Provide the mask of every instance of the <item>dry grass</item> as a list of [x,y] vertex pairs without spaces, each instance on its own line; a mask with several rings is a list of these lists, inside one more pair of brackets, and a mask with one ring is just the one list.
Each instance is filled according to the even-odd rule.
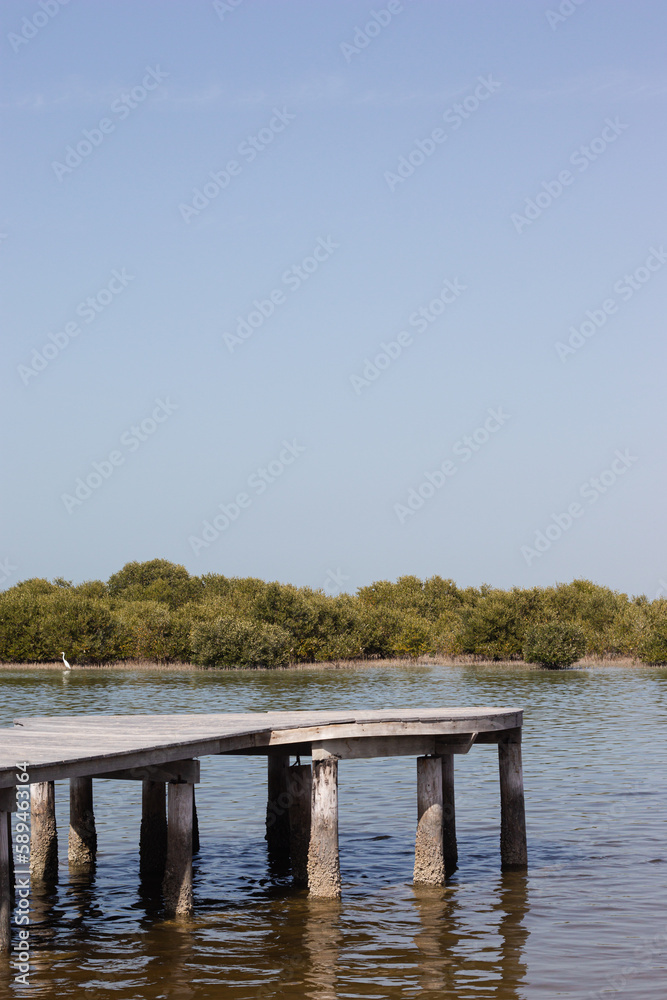
[[[506,661],[491,661],[479,656],[461,655],[449,657],[426,656],[413,660],[406,658],[355,660],[342,660],[293,664],[283,667],[271,668],[271,672],[280,671],[344,670],[402,668],[410,668],[416,666],[472,666],[534,670],[541,669],[535,665],[518,660]],[[128,660],[96,665],[74,665],[72,669],[89,671],[110,670],[175,672],[201,672],[212,668],[204,668],[194,664],[181,662],[168,664],[151,661]],[[646,665],[629,657],[597,657],[589,656],[579,661],[574,668],[616,667],[625,668]],[[49,663],[0,663],[0,670],[21,670],[25,669],[63,671],[62,660]],[[238,670],[264,670],[268,668],[214,668],[230,672]]]

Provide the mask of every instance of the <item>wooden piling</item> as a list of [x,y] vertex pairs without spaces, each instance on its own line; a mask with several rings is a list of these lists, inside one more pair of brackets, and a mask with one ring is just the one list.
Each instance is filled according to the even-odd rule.
[[457,868],[458,858],[455,813],[454,754],[447,754],[442,757],[442,799],[443,821],[443,852],[446,875],[451,875]]
[[166,790],[164,781],[142,780],[142,815],[140,831],[140,877],[163,879],[166,863],[167,845]]
[[498,745],[500,782],[501,816],[501,864],[503,869],[523,869],[527,867],[527,850],[524,794],[521,749],[521,727],[504,731],[500,736]]
[[193,784],[187,782],[179,783],[169,782],[168,794],[167,853],[165,874],[163,882],[163,892],[165,907],[168,916],[190,916],[193,910],[192,873]]
[[9,952],[11,947],[11,889],[12,881],[10,869],[10,856],[12,852],[11,838],[8,834],[8,818],[11,823],[11,812],[0,811],[0,952]]
[[415,849],[415,859],[413,880],[415,884],[442,885],[445,881],[445,871],[443,829],[443,769],[441,758],[433,756],[417,757],[418,819]]
[[341,884],[338,839],[338,758],[331,756],[316,757],[317,750],[313,747],[311,809],[311,827],[307,871],[309,891],[312,895],[327,898],[338,898],[341,894]]
[[193,843],[192,847],[193,855],[199,853],[200,847],[200,843],[199,828],[197,808],[196,803],[195,786],[193,783]]
[[30,784],[31,829],[30,848],[30,868],[31,878],[37,881],[50,882],[58,881],[58,846],[55,809],[55,795],[54,780]]
[[293,880],[297,885],[308,885],[308,858],[311,828],[312,771],[310,765],[294,765],[289,770],[288,794],[290,798],[289,811],[291,863]]
[[268,756],[268,788],[265,838],[267,842],[270,861],[277,864],[289,865],[290,851],[290,832],[289,809],[290,803],[289,788],[289,754],[271,752]]
[[70,782],[70,820],[68,846],[68,859],[71,866],[78,867],[88,867],[94,864],[97,850],[97,840],[93,801],[93,782],[91,777],[71,777]]

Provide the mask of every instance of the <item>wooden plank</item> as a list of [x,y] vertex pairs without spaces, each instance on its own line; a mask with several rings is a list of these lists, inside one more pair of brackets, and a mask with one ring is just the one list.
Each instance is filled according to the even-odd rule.
[[[305,712],[216,714],[161,716],[75,716],[46,719],[39,717],[18,720],[14,727],[0,730],[0,788],[15,785],[15,760],[30,761],[32,779],[39,783],[60,778],[92,776],[168,764],[182,759],[222,753],[256,752],[261,748],[298,746],[301,753],[308,744],[324,740],[341,740],[465,736],[474,730],[479,733],[478,742],[487,742],[500,732],[521,727],[522,711],[512,708],[436,708],[432,709],[403,709],[350,712]],[[447,752],[465,752],[453,740]]]
[[380,757],[441,755],[446,753],[451,754],[464,754],[468,752],[475,741],[476,734],[463,734],[459,736],[392,736],[362,737],[342,739],[324,739],[316,743],[319,751],[311,749],[313,753],[321,752],[322,756],[330,755],[342,759],[367,759]]
[[119,780],[133,780],[163,782],[175,781],[179,782],[186,781],[193,784],[200,783],[200,762],[196,760],[181,760],[158,765],[152,765],[96,774],[96,778]]

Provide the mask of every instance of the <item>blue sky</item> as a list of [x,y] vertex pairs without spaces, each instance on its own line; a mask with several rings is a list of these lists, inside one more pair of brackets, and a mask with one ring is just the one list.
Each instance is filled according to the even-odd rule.
[[627,592],[655,595],[667,579],[664,502],[666,250],[664,4],[652,2],[398,2],[113,2],[7,0],[0,9],[4,195],[0,215],[5,345],[2,387],[5,429],[0,586],[31,576],[104,579],[128,561],[164,557],[192,571],[275,579],[337,591],[405,574],[450,576],[462,585],[529,586],[586,577]]

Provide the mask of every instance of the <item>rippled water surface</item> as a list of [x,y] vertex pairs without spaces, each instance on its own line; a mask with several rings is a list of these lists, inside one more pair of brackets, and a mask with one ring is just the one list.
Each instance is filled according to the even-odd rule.
[[459,870],[443,890],[418,890],[411,885],[416,809],[416,767],[410,757],[340,763],[340,836],[343,897],[341,904],[313,901],[268,867],[264,834],[266,763],[262,758],[204,758],[197,794],[201,841],[194,872],[195,918],[186,925],[163,920],[158,901],[141,891],[138,864],[141,783],[97,780],[95,790],[99,853],[95,876],[84,879],[69,876],[66,856],[68,792],[65,782],[56,783],[61,857],[59,886],[50,896],[33,892],[33,968],[30,988],[15,988],[3,970],[0,987],[6,996],[70,998],[89,995],[108,1000],[291,998],[478,998],[504,1000],[611,997],[665,1000],[667,991],[667,670],[602,668],[558,672],[485,667],[421,667],[265,673],[207,673],[80,671],[64,679],[59,671],[3,672],[0,676],[0,723],[22,715],[456,706],[519,706],[525,710],[524,751],[529,857],[528,875],[500,874],[497,751],[484,745],[456,758]]

